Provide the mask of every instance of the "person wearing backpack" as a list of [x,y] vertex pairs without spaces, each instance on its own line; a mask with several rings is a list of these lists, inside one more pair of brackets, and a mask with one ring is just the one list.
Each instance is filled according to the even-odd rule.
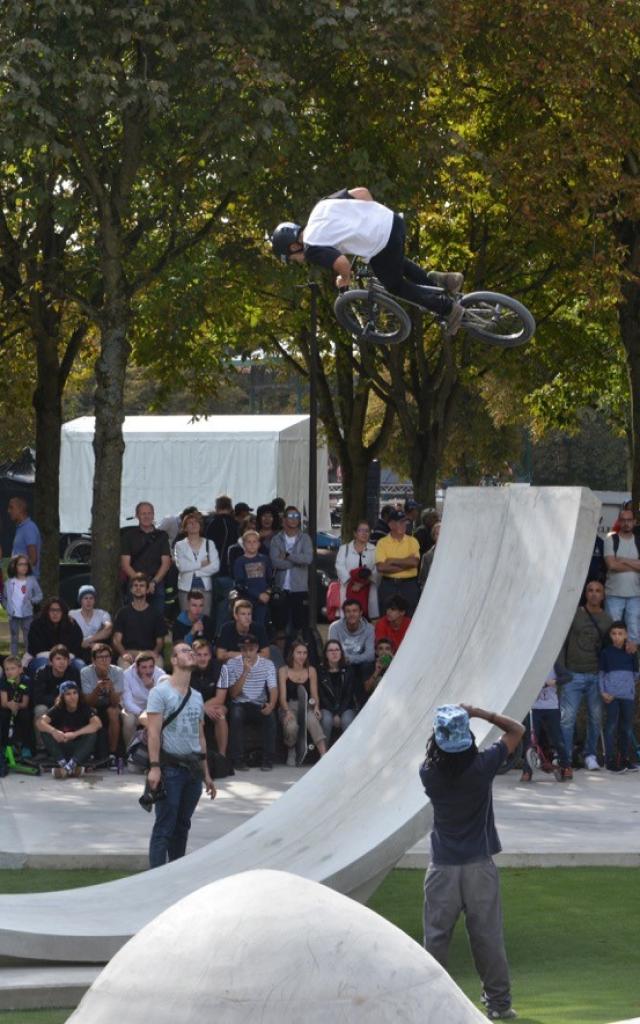
[[607,569],[606,592],[606,610],[613,620],[624,620],[627,628],[629,641],[636,645],[640,642],[640,539],[636,531],[636,520],[632,508],[624,508],[618,518],[619,533],[609,532],[604,543],[604,556]]
[[605,594],[603,584],[593,579],[585,586],[585,603],[578,606],[562,649],[556,663],[556,673],[560,689],[559,699],[561,718],[561,726],[569,766],[572,762],[575,726],[578,712],[583,700],[587,703],[588,723],[584,749],[585,768],[598,771],[600,767],[596,755],[597,744],[602,725],[602,706],[599,687],[600,656],[602,648],[608,641],[608,633],[613,620],[603,607]]

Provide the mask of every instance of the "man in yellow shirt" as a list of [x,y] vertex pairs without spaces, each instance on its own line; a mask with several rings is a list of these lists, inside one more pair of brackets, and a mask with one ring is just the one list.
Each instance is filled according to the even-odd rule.
[[390,533],[379,540],[376,546],[376,569],[383,578],[379,588],[379,598],[381,611],[385,610],[387,602],[394,596],[401,595],[408,604],[409,615],[413,615],[419,599],[419,592],[417,580],[420,555],[418,540],[406,535],[407,517],[403,511],[395,510],[389,516],[388,522]]

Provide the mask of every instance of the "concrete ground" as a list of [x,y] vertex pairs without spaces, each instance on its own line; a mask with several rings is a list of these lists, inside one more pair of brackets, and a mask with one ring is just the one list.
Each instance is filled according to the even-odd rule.
[[[147,845],[154,817],[141,809],[137,801],[142,789],[142,776],[101,772],[75,780],[56,781],[49,773],[37,778],[11,774],[0,782],[0,868],[42,867],[55,868],[118,868],[135,870],[146,868]],[[577,770],[573,782],[561,784],[538,772],[531,784],[519,784],[519,771],[498,777],[494,785],[496,821],[504,849],[497,862],[511,866],[612,865],[640,866],[640,773],[613,776],[604,771],[590,772]],[[219,837],[268,805],[295,782],[305,771],[278,765],[271,774],[257,769],[218,781],[218,796],[214,802],[202,798],[193,820],[189,849],[196,849]],[[426,868],[427,861],[427,837],[400,861],[400,867]]]

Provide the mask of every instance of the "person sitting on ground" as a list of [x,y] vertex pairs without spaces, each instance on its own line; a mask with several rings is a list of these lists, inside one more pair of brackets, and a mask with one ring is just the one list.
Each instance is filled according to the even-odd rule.
[[408,609],[407,602],[400,596],[396,595],[388,601],[384,615],[375,623],[375,636],[376,642],[385,637],[392,643],[394,653],[396,653],[409,627],[411,621],[407,613]]
[[6,610],[9,619],[10,641],[10,652],[14,655],[18,655],[20,633],[26,650],[28,642],[29,629],[33,620],[34,608],[42,599],[43,595],[38,580],[26,555],[17,555],[9,563],[7,572],[8,578],[6,582],[2,603]]
[[278,691],[275,669],[272,662],[259,654],[259,642],[256,636],[248,633],[241,638],[241,656],[231,656],[223,666],[219,685],[230,692],[230,754],[235,771],[245,771],[249,769],[245,759],[245,728],[248,723],[260,724],[262,738],[262,771],[272,771],[275,752],[276,722],[275,710],[277,701]]
[[220,568],[220,559],[214,542],[204,537],[204,521],[202,515],[195,510],[185,515],[182,526],[186,536],[176,542],[173,555],[178,572],[178,599],[181,612],[186,611],[189,591],[198,590],[204,594],[204,612],[207,616],[211,615],[213,578]]
[[139,717],[146,711],[149,691],[167,674],[156,665],[154,654],[150,651],[142,651],[137,654],[133,665],[123,673],[122,709],[122,731],[124,747],[128,750],[139,724]]
[[[556,673],[552,670],[546,678],[545,683],[532,706],[531,713],[532,730],[540,747],[541,733],[544,729],[546,739],[556,753],[560,770],[560,777],[562,781],[569,781],[573,779],[573,770],[567,756],[562,734]],[[532,782],[532,769],[525,750],[524,767],[520,778],[521,782]],[[533,745],[533,737],[529,730],[527,752]]]
[[587,703],[587,730],[584,748],[584,763],[587,770],[595,771],[600,769],[596,753],[602,722],[602,704],[599,687],[599,662],[601,649],[608,641],[608,633],[613,620],[603,608],[605,595],[603,586],[599,581],[591,580],[585,587],[585,604],[578,606],[562,649],[556,663],[556,672],[561,685],[560,696],[561,726],[569,764],[573,761],[574,734],[578,711],[584,699]]
[[369,262],[376,276],[390,293],[431,311],[445,319],[447,336],[452,337],[458,332],[465,309],[449,294],[433,293],[432,288],[441,288],[450,293],[460,292],[464,276],[460,273],[427,272],[405,256],[406,227],[404,219],[397,213],[374,200],[369,188],[357,187],[338,191],[318,202],[311,212],[306,227],[288,221],[277,226],[271,239],[274,254],[285,262],[312,263],[333,271],[336,276],[336,287],[343,288],[350,284],[353,270],[348,256],[358,256]]
[[266,629],[253,621],[253,607],[251,602],[243,598],[235,601],[233,607],[233,621],[224,624],[217,639],[216,650],[216,655],[219,660],[224,663],[230,659],[239,657],[241,653],[241,643],[248,634],[255,635],[258,639],[260,656],[267,659],[269,655],[269,644]]
[[418,580],[420,589],[423,589],[431,569],[441,528],[441,522],[435,522],[431,528],[431,532],[432,546],[422,555]]
[[208,615],[204,613],[205,603],[205,596],[203,592],[198,590],[191,590],[187,596],[186,610],[180,612],[173,624],[172,633],[174,643],[183,640],[191,646],[196,639],[206,639],[212,645],[215,641],[215,621]]
[[406,600],[410,617],[417,606],[420,595],[417,582],[419,562],[419,544],[415,538],[406,536],[406,526],[407,522],[404,512],[394,511],[389,516],[389,534],[379,540],[376,546],[376,564],[378,572],[383,578],[379,588],[379,597],[382,611],[386,610],[386,606],[391,597],[401,596]]
[[367,520],[362,520],[357,523],[352,541],[340,546],[337,553],[335,566],[340,585],[340,602],[341,606],[347,598],[357,600],[361,605],[365,616],[370,619],[377,619],[379,612],[378,595],[377,591],[378,575],[376,569],[376,546],[370,542],[370,528]]
[[118,657],[119,667],[128,668],[134,663],[136,655],[141,651],[152,651],[158,665],[162,666],[164,641],[167,630],[164,616],[153,608],[148,602],[148,580],[143,573],[135,573],[130,582],[131,602],[125,605],[117,612],[114,622],[114,629],[112,645]]
[[364,681],[364,687],[365,701],[374,692],[392,662],[394,655],[394,650],[392,642],[384,636],[376,642],[375,653],[376,656],[373,673]]
[[[227,703],[228,689],[221,684],[222,663],[214,657],[210,643],[204,639],[196,639],[192,646],[196,663],[191,675],[191,686],[202,695],[204,703],[205,723],[205,737],[207,741],[207,749],[209,756],[215,748],[222,757],[227,758],[228,742]],[[224,682],[228,682],[227,675]]]
[[148,582],[148,598],[155,611],[159,614],[164,614],[165,600],[165,579],[172,563],[168,534],[154,526],[155,511],[153,505],[147,501],[139,501],[135,510],[138,526],[122,530],[121,568],[130,588],[132,582],[138,574],[142,574]]
[[[514,1019],[517,1015],[511,1006],[511,986],[504,943],[499,880],[493,857],[501,848],[494,821],[492,798],[493,780],[507,757],[515,751],[525,731],[522,724],[508,717],[463,704],[441,706],[436,711],[433,730],[427,745],[426,758],[420,769],[420,778],[433,809],[433,828],[431,834],[431,862],[426,875],[424,889],[424,948],[447,970],[449,946],[457,919],[463,913],[474,961],[483,983],[483,995],[490,1020]],[[478,752],[468,719],[476,717],[488,721],[504,732],[501,739],[482,752]]]
[[124,687],[123,673],[122,669],[111,664],[112,656],[111,648],[106,643],[95,643],[91,649],[91,663],[81,671],[81,691],[88,705],[95,710],[104,729],[98,742],[97,756],[100,763],[107,759],[109,768],[114,770],[117,766],[118,750],[121,731],[121,703]]
[[37,728],[38,719],[53,705],[59,693],[59,687],[63,681],[73,681],[80,690],[80,671],[72,664],[68,649],[63,645],[54,645],[50,651],[47,665],[39,669],[35,676],[33,687],[33,700],[34,724],[36,728],[36,743],[42,749],[42,741]]
[[11,743],[17,758],[27,758],[32,756],[32,719],[30,707],[29,682],[22,672],[20,659],[14,655],[7,655],[4,660],[2,677],[0,681],[0,758],[4,758],[4,751],[8,744],[11,732]]
[[[604,730],[606,769],[615,773],[640,771],[635,759],[636,742],[634,732],[635,692],[638,675],[638,653],[630,653],[626,648],[628,637],[625,622],[618,620],[612,623],[609,629],[610,644],[602,649],[600,656],[599,687],[602,698],[606,706],[606,718]],[[633,751],[633,761],[630,755]]]
[[271,588],[273,572],[269,558],[259,552],[260,538],[257,531],[249,529],[242,535],[243,553],[233,562],[233,574],[238,590],[252,603],[252,614],[253,622],[260,626],[265,626],[271,595]]
[[80,776],[94,751],[96,742],[96,734],[101,727],[100,719],[92,708],[87,704],[74,681],[68,680],[60,684],[59,693],[53,706],[37,720],[37,727],[41,734],[48,754],[56,763],[53,775],[58,779]]
[[325,735],[321,723],[322,712],[320,707],[317,674],[313,666],[309,665],[309,652],[306,643],[294,640],[286,664],[278,673],[278,685],[280,713],[284,742],[287,749],[287,766],[291,767],[296,765],[296,745],[300,728],[299,715],[299,704],[306,690],[307,701],[306,729],[321,757],[325,755],[327,750]]
[[375,641],[374,626],[364,618],[360,602],[354,599],[346,599],[342,606],[343,617],[330,624],[327,638],[340,641],[348,664],[352,669],[356,700],[360,706],[363,702],[363,689],[364,681],[371,673],[375,656],[374,645]]
[[83,636],[82,647],[85,652],[90,651],[94,643],[107,641],[113,632],[113,625],[110,615],[105,611],[96,607],[96,590],[91,584],[85,584],[80,587],[78,591],[79,608],[71,610],[68,615],[78,624]]
[[342,646],[338,640],[328,640],[324,646],[322,666],[318,675],[318,685],[321,713],[322,730],[329,745],[333,730],[344,732],[353,721],[357,711],[351,671],[347,663]]
[[73,664],[79,671],[86,664],[79,656],[82,650],[82,632],[76,622],[69,618],[69,610],[65,602],[58,597],[52,597],[44,602],[39,613],[33,620],[28,635],[27,648],[29,657],[28,674],[33,679],[37,671],[47,663],[51,649],[57,645],[63,645],[68,649]]

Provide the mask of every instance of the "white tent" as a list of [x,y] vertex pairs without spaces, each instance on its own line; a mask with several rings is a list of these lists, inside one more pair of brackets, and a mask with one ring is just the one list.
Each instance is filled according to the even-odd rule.
[[[206,512],[212,509],[216,496],[227,493],[234,502],[245,501],[254,508],[278,496],[304,510],[308,504],[308,476],[309,417],[300,415],[257,416],[214,416],[194,422],[189,416],[134,416],[125,418],[123,429],[125,445],[122,480],[121,525],[131,524],[136,504],[141,500],[148,500],[154,505],[157,523],[165,516],[178,514],[185,506],[193,505]],[[90,530],[94,463],[94,417],[82,417],[63,424],[62,432],[60,476],[60,510],[61,530],[66,533],[81,533]],[[326,448],[318,448],[318,493],[317,520],[319,530],[330,526]]]

